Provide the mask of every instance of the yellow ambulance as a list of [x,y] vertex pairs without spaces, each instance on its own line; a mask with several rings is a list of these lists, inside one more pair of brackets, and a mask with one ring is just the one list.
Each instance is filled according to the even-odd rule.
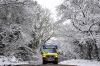
[[57,45],[43,45],[41,49],[41,53],[43,61],[43,64],[45,64],[49,62],[53,62],[54,64],[58,64],[58,49]]

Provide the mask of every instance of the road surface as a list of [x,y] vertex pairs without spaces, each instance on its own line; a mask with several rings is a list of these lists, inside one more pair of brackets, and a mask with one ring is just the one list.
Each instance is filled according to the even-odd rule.
[[77,66],[75,65],[59,65],[51,64],[47,64],[45,65],[15,65],[18,66]]
[[[44,64],[37,65],[27,64],[15,65],[6,65],[9,66],[78,66],[76,65],[63,65],[50,63],[45,64],[43,65]],[[58,63],[63,61],[66,60],[67,60],[67,58],[62,56],[60,56],[58,61],[60,61]]]
[[[17,65],[15,66],[77,66],[75,65],[63,65],[57,64],[47,63],[49,64],[41,65],[29,65],[29,64]],[[60,62],[67,59],[63,58],[60,58],[59,61]]]

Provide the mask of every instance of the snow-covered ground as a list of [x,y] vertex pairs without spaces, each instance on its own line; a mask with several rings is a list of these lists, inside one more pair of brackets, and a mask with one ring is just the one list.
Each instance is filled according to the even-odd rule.
[[[27,64],[40,65],[42,64],[42,58],[41,60],[39,56],[35,56],[34,60],[35,59],[34,61],[30,61],[22,62],[18,61],[14,56],[10,57],[8,57],[0,56],[0,66],[7,65],[14,65]],[[79,59],[75,60],[77,59],[73,59],[71,60],[67,60],[60,62],[59,63],[59,64],[64,65],[71,65],[84,66],[100,66],[100,62],[96,61],[85,60]]]
[[27,61],[23,62],[19,61],[13,56],[10,57],[0,56],[0,66],[7,65],[14,65],[27,64],[40,65],[42,64],[42,62],[40,58],[39,59],[39,55],[38,57],[36,56],[35,55],[34,61]]
[[100,66],[100,62],[96,61],[84,60],[80,59],[76,60],[72,59],[73,60],[68,60],[60,62],[59,64],[66,65],[71,65],[84,66]]
[[[13,56],[8,57],[2,56],[0,56],[0,66],[5,65],[11,65],[22,64],[26,64],[26,62],[23,62],[19,63],[17,59]],[[28,63],[28,62],[27,61],[27,63]]]

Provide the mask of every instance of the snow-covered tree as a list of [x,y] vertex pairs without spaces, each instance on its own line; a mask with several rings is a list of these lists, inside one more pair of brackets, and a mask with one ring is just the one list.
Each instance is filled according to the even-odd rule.
[[[84,45],[85,43],[87,50],[84,51],[87,52],[86,56],[88,56],[88,59],[92,59],[92,57],[93,57],[94,60],[96,58],[94,57],[93,56],[94,55],[96,55],[97,59],[98,57],[98,47],[99,43],[98,45],[100,39],[98,38],[100,35],[99,36],[100,32],[100,28],[99,23],[100,25],[100,18],[99,20],[100,14],[100,3],[99,3],[100,1],[98,0],[64,0],[64,2],[60,5],[59,5],[57,9],[59,17],[60,16],[61,16],[61,20],[60,20],[61,22],[65,21],[69,19],[71,22],[71,23],[75,29],[74,28],[74,32],[72,32],[73,36],[71,36],[75,38],[75,40],[74,45],[77,40],[79,42],[77,43],[76,43],[79,48],[80,48],[81,52],[83,52],[83,54],[85,53],[81,50],[85,48],[82,47],[86,47]],[[76,34],[74,33],[76,30]],[[80,54],[82,53],[77,52]],[[67,27],[66,29],[68,30]],[[89,47],[91,46],[92,48]]]
[[4,54],[6,55],[15,54],[13,53],[18,53],[17,49],[21,48],[19,47],[24,47],[25,51],[26,51],[30,54],[33,54],[34,50],[34,49],[38,48],[41,44],[45,43],[46,41],[50,39],[53,33],[53,26],[52,21],[53,23],[52,17],[51,19],[49,10],[45,9],[42,8],[36,1],[30,0],[1,0],[0,3],[0,42],[5,45],[5,47]]

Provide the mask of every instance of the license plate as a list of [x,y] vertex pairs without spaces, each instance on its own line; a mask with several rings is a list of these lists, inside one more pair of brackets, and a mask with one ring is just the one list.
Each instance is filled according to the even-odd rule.
[[50,58],[49,56],[48,61],[53,61],[55,59],[51,57]]

